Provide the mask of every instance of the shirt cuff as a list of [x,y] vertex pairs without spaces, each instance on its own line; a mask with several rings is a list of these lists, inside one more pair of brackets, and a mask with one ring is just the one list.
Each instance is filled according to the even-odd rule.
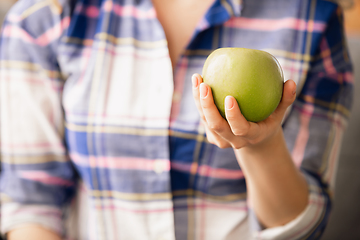
[[1,218],[1,233],[4,235],[8,233],[9,231],[23,227],[29,224],[34,224],[39,225],[45,228],[55,232],[61,236],[63,235],[63,228],[62,213],[61,209],[52,206],[36,205],[24,205],[17,203],[3,203],[1,206],[2,215]]
[[304,211],[293,220],[286,224],[285,225],[266,229],[263,228],[253,212],[250,212],[251,225],[252,225],[254,232],[254,239],[268,240],[273,239],[279,240],[286,239],[311,239],[319,237],[324,229],[324,225],[326,225],[327,219],[330,209],[330,203],[327,194],[324,194],[323,189],[317,184],[315,179],[305,174],[305,176],[309,185],[309,191],[308,204]]

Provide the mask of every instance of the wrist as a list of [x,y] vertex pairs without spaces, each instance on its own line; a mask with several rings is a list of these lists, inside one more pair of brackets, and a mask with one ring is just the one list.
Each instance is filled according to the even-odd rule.
[[266,138],[259,142],[254,144],[250,144],[242,148],[235,150],[240,154],[244,155],[257,156],[264,156],[264,157],[269,154],[271,155],[275,154],[279,151],[286,149],[287,149],[286,143],[284,138],[283,135],[282,127],[279,125],[272,134],[266,137]]
[[287,223],[296,217],[306,208],[308,201],[308,186],[304,177],[296,167],[292,160],[291,155],[287,147],[282,128],[279,128],[274,134],[264,141],[259,144],[235,150],[236,155],[240,166],[243,171],[246,181],[249,200],[260,222],[266,227],[271,227],[280,226]]
[[249,146],[236,150],[235,149],[235,154],[239,163],[239,164],[244,171],[244,174],[251,175],[251,173],[257,172],[257,174],[264,171],[272,171],[285,168],[290,168],[297,169],[293,162],[291,154],[288,149],[286,143],[283,133],[282,129],[280,126],[270,137],[258,144]]

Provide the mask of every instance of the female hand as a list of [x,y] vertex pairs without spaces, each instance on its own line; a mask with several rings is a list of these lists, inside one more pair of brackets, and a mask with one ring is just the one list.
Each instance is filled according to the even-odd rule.
[[216,145],[221,148],[226,148],[231,147],[235,149],[258,146],[270,140],[275,133],[281,129],[281,123],[287,109],[294,101],[296,97],[296,85],[294,81],[289,80],[284,83],[284,88],[281,101],[276,110],[266,119],[258,123],[248,122],[242,114],[234,97],[228,95],[225,100],[225,112],[227,121],[221,116],[214,102],[211,89],[207,84],[203,83],[202,77],[198,74],[194,74],[192,77],[193,89],[193,96],[195,100],[197,108],[204,123],[207,136],[209,142]]
[[222,148],[232,147],[246,179],[247,190],[249,202],[262,225],[267,228],[272,227],[281,226],[296,218],[306,207],[308,203],[308,186],[304,177],[294,164],[285,142],[281,126],[283,118],[288,107],[294,102],[296,93],[296,84],[291,79],[285,83],[281,101],[276,110],[266,120],[256,123],[247,121],[242,114],[236,101],[233,97],[227,96],[225,100],[225,113],[227,121],[222,117],[214,103],[212,93],[210,87],[202,82],[202,78],[198,73],[192,76],[193,86],[193,95],[199,112],[205,126],[208,141]]

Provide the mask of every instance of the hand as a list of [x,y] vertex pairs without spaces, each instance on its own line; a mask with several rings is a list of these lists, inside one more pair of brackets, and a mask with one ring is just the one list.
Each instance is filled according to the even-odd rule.
[[243,116],[235,99],[228,95],[225,100],[225,113],[227,121],[222,117],[214,103],[212,93],[210,87],[202,82],[202,78],[198,73],[192,76],[193,86],[193,95],[199,112],[203,121],[209,142],[214,144],[221,148],[232,147],[246,179],[247,191],[250,204],[263,226],[268,227],[272,227],[281,226],[296,218],[306,207],[308,202],[308,188],[306,180],[294,164],[287,148],[285,139],[282,132],[281,123],[287,109],[294,101],[296,96],[296,84],[291,80],[287,81],[284,85],[283,95],[280,103],[275,111],[265,120],[257,123],[249,122]]
[[203,83],[202,78],[199,74],[195,74],[192,76],[193,88],[193,95],[199,112],[205,126],[207,137],[209,142],[216,145],[221,148],[226,148],[231,147],[235,149],[240,149],[246,147],[251,147],[258,146],[270,140],[275,133],[281,129],[281,123],[287,109],[294,101],[296,97],[296,85],[294,81],[289,80],[284,83],[283,95],[280,103],[275,111],[265,120],[257,123],[247,121],[241,113],[240,109],[234,97],[228,95],[225,100],[225,112],[227,121],[222,117],[214,103],[211,89],[207,84]]
[[11,230],[8,234],[7,239],[10,240],[25,240],[23,239],[30,240],[61,240],[61,237],[55,233],[48,229],[42,227],[36,224],[25,224],[27,225],[23,225],[18,228]]

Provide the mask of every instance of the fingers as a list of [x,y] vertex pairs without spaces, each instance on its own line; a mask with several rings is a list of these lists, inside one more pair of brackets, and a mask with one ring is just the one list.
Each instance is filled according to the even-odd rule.
[[282,98],[280,103],[279,104],[279,105],[275,111],[274,114],[278,121],[282,121],[282,119],[288,107],[295,101],[296,97],[296,85],[294,81],[293,80],[289,80],[284,83],[284,88]]
[[204,123],[209,142],[214,144],[221,148],[231,147],[238,149],[250,145],[258,144],[272,134],[279,127],[287,109],[294,101],[296,97],[296,85],[294,81],[290,80],[284,83],[283,95],[278,107],[273,114],[262,122],[256,123],[248,122],[242,114],[235,98],[231,96],[227,96],[225,100],[225,113],[227,121],[221,116],[216,106],[215,106],[211,88],[206,84],[202,82],[202,78],[199,74],[195,74],[192,76],[193,88],[193,96],[195,100],[196,106]]
[[206,121],[204,116],[200,102],[200,95],[199,86],[202,82],[202,77],[198,74],[194,74],[192,77],[192,89],[194,100],[195,98],[195,103],[201,118],[204,121]]
[[241,113],[239,107],[235,98],[231,96],[227,96],[225,99],[225,111],[226,117],[233,133],[234,135],[239,136],[243,136],[241,137],[248,135],[250,128],[250,124]]
[[201,82],[200,87],[200,102],[204,116],[206,120],[206,122],[209,128],[209,130],[213,131],[226,140],[231,141],[233,140],[234,136],[227,121],[221,116],[217,108],[214,103],[212,94],[211,89],[207,84]]
[[222,133],[225,129],[226,121],[220,114],[217,108],[214,103],[212,93],[210,87],[206,84],[201,82],[200,87],[200,102],[202,109],[204,115],[209,128],[214,131],[218,133]]
[[231,147],[230,143],[221,137],[216,133],[215,132],[210,130],[208,126],[205,123],[205,129],[208,142],[213,144],[219,147],[220,148],[227,148]]
[[200,85],[202,82],[202,77],[198,74],[194,74],[192,77],[192,88],[193,96],[195,100],[195,103],[202,120],[204,121],[204,124],[208,141],[213,144],[216,145],[221,148],[228,148],[232,146],[224,139],[215,132],[209,128],[200,102]]

